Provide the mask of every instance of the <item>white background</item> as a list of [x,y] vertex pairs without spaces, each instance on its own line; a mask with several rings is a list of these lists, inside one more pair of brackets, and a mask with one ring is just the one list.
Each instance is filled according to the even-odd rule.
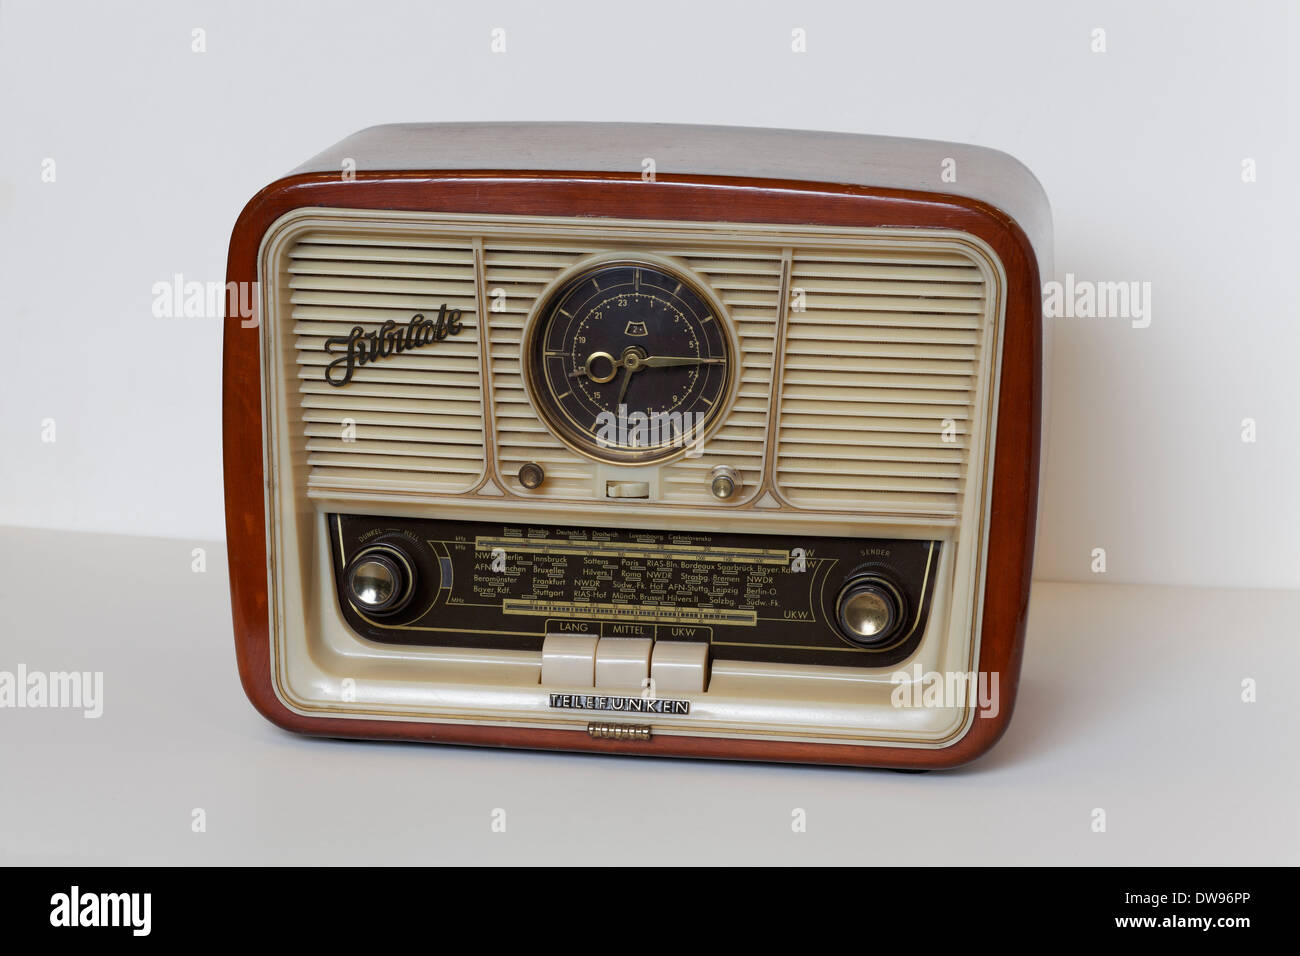
[[[1300,165],[1295,134],[1297,3],[1085,3],[591,3],[0,3],[0,522],[37,529],[0,529],[0,668],[104,673],[103,718],[88,721],[76,709],[0,710],[0,863],[859,863],[1289,864],[1300,859],[1297,672],[1300,601],[1300,589],[1300,332],[1296,288]],[[219,318],[154,318],[152,286],[173,278],[223,282],[229,232],[241,207],[259,188],[353,130],[382,122],[522,119],[690,122],[837,130],[967,141],[1012,152],[1038,174],[1055,206],[1057,276],[1152,283],[1152,325],[1136,330],[1124,319],[1060,319],[1055,327],[1045,496],[1025,658],[1014,721],[994,752],[967,768],[920,776],[847,770],[320,741],[280,732],[257,715],[238,688],[223,564]],[[492,28],[507,29],[507,54],[489,52]],[[1108,573],[1088,569],[1094,547],[1107,548]],[[202,545],[210,573],[192,574],[192,548]],[[807,30],[808,53],[790,52],[795,27]],[[206,29],[207,53],[191,53],[193,28]],[[1258,442],[1239,440],[1245,417],[1257,420]],[[807,833],[791,832],[793,807],[807,813]],[[1240,181],[1245,157],[1256,160],[1259,181]],[[1107,53],[1089,52],[1097,27],[1106,29]],[[506,834],[489,828],[498,807],[510,815]],[[41,442],[42,420],[53,418],[58,441]],[[44,159],[56,160],[56,182],[40,182]],[[195,807],[206,812],[206,832],[191,828]]]
[[[1152,325],[1134,330],[1125,319],[1060,319],[1050,362],[1052,400],[1037,577],[1097,581],[1089,566],[1093,547],[1108,550],[1107,581],[1300,588],[1300,388],[1296,280],[1296,77],[1287,67],[1298,37],[1293,3],[1086,3],[688,3],[652,4],[95,3],[3,2],[0,16],[0,523],[203,539],[223,537],[220,443],[220,318],[153,318],[152,285],[173,277],[223,281],[229,231],[244,202],[267,183],[354,129],[389,121],[560,119],[683,122],[824,129],[966,141],[1010,151],[1038,174],[1055,206],[1057,276],[1151,282]],[[506,28],[507,53],[490,53],[491,28]],[[807,30],[807,53],[791,52],[791,29]],[[207,52],[191,53],[192,28],[206,29]],[[1241,442],[1242,419],[1257,420],[1258,442]],[[1244,157],[1257,161],[1258,182],[1240,181]],[[1091,53],[1092,30],[1105,28],[1107,52]],[[41,422],[55,419],[57,442],[41,442]],[[41,182],[43,159],[56,160],[56,182]]]

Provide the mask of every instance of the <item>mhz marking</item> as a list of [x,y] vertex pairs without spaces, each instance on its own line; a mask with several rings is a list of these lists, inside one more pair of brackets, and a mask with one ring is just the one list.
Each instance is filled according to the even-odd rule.
[[558,314],[562,315],[569,318],[572,318],[572,315],[563,309],[558,309]]
[[639,268],[634,271],[634,289],[639,291],[640,282],[641,276],[641,272]]
[[567,352],[563,350],[548,350],[544,353],[546,357],[563,357],[567,356]]
[[706,396],[700,395],[698,399],[711,407],[715,402],[709,400]]
[[712,321],[713,317],[711,315],[707,315],[701,320],[701,324],[703,324]]
[[683,287],[682,283],[679,282],[673,292],[673,295],[678,295],[681,291]]
[[602,291],[595,278],[591,278],[592,284],[596,291]]
[[556,400],[562,400],[573,394],[572,389],[560,395],[556,396]]

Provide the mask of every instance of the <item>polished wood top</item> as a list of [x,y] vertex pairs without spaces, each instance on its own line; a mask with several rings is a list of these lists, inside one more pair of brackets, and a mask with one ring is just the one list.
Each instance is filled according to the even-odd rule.
[[[1046,194],[1033,174],[1020,161],[995,149],[949,142],[828,132],[694,125],[611,123],[429,123],[380,125],[357,132],[300,166],[294,174],[337,173],[350,158],[358,171],[415,170],[438,171],[552,171],[641,174],[644,159],[653,158],[657,178],[702,176],[834,184],[967,197],[994,207],[1019,225],[1033,244],[1041,275],[1051,276],[1051,214]],[[955,165],[955,182],[943,181],[944,163],[951,158]]]

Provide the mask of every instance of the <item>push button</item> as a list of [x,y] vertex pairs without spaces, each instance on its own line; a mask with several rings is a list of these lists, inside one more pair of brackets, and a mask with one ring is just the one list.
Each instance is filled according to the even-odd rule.
[[671,641],[658,641],[655,645],[652,657],[651,674],[656,694],[684,692],[699,693],[704,692],[707,682],[707,669],[709,645],[705,642]]
[[616,637],[600,639],[596,649],[595,686],[602,687],[640,688],[649,676],[651,655],[654,641],[648,638],[631,638]]
[[542,655],[541,684],[555,686],[592,687],[595,680],[595,664],[598,639],[595,635],[571,634],[547,634],[544,640]]

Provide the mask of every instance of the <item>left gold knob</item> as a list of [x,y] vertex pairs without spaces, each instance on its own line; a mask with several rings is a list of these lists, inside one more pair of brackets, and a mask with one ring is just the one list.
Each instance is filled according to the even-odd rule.
[[376,545],[365,549],[352,558],[347,567],[345,580],[350,599],[359,610],[372,615],[387,615],[401,610],[410,601],[415,585],[415,574],[411,562],[397,547],[389,545]]

